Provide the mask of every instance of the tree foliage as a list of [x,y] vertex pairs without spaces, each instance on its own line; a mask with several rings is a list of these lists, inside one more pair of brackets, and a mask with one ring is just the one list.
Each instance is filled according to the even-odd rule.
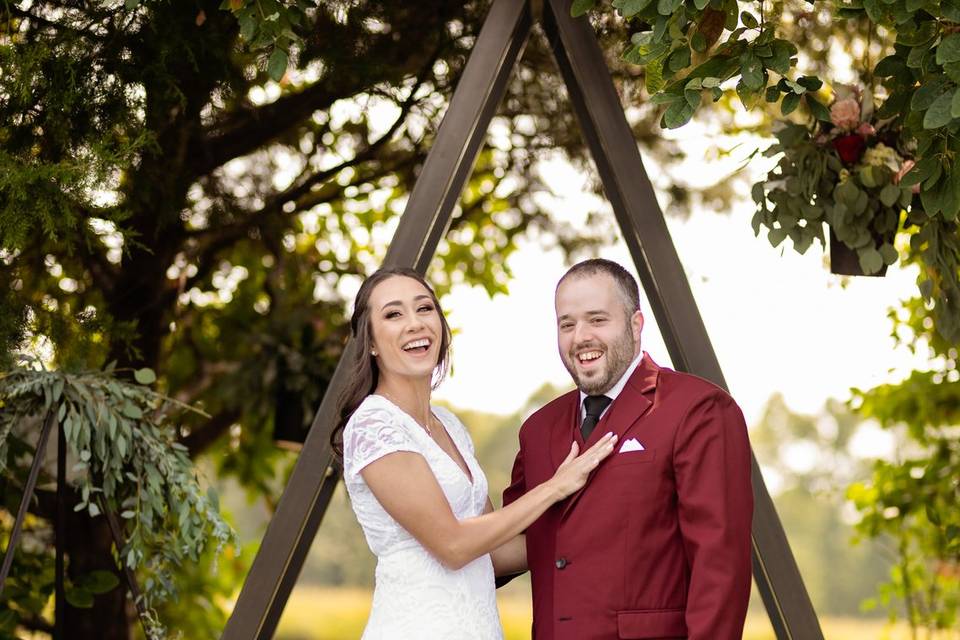
[[[57,0],[0,3],[0,332],[5,360],[19,347],[40,353],[51,368],[70,376],[115,362],[122,376],[146,366],[158,373],[157,391],[205,411],[210,418],[188,413],[178,425],[177,439],[193,459],[207,455],[216,473],[236,478],[252,492],[274,499],[293,458],[273,445],[274,429],[309,425],[344,345],[347,301],[358,279],[379,265],[485,15],[487,2],[273,2],[264,0],[176,3],[159,0],[81,3]],[[580,165],[587,159],[547,43],[538,34],[531,38],[430,272],[441,293],[458,281],[504,292],[509,274],[506,261],[524,233],[574,253],[612,236],[611,227],[598,225],[595,237],[582,237],[548,217],[541,203],[549,191],[537,174],[537,161],[560,151]],[[669,178],[670,167],[684,155],[676,144],[657,135],[653,107],[631,112],[635,134],[651,158],[663,165],[671,203],[686,204],[693,190]],[[100,625],[89,637],[129,638],[122,592],[98,595],[87,617]],[[111,568],[108,532],[80,521],[73,553]],[[223,586],[185,569],[175,580],[215,592]],[[636,91],[638,80],[614,64],[617,80],[627,94]],[[723,203],[732,191],[726,182],[709,190],[709,201]],[[612,22],[604,43],[622,37],[622,27]],[[7,497],[18,490],[15,481],[4,488]]]
[[[117,563],[139,573],[143,585],[142,604],[146,613],[144,623],[150,637],[164,637],[164,626],[156,615],[155,606],[177,596],[172,574],[183,564],[197,562],[212,542],[217,556],[227,547],[238,544],[235,535],[219,514],[217,494],[202,489],[185,447],[176,441],[177,426],[170,423],[171,409],[181,410],[178,404],[144,387],[156,379],[150,368],[135,371],[137,385],[112,378],[113,370],[75,374],[43,370],[27,366],[2,372],[0,383],[0,472],[12,472],[20,487],[25,485],[26,471],[36,454],[34,438],[39,423],[51,416],[62,427],[69,463],[74,518],[72,524],[84,517],[97,518],[108,510],[119,517],[123,542],[115,547]],[[86,571],[71,565],[66,596],[72,608],[91,608],[96,594],[112,591],[120,583],[114,571]],[[15,591],[3,604],[5,611],[37,618],[43,609],[24,608]],[[42,496],[34,513],[37,518],[51,518],[50,496]],[[45,593],[31,594],[30,602],[45,604],[54,587],[52,581],[44,581]]]

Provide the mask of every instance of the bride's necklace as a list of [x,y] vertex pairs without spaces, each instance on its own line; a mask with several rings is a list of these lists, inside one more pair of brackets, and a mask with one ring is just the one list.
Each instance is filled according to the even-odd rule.
[[413,415],[405,411],[402,405],[396,398],[386,391],[382,391],[378,393],[385,397],[396,406],[413,418],[416,423],[423,428],[430,437],[433,438],[433,433],[429,423],[432,416],[432,411],[428,416],[426,424],[422,424],[413,417]]

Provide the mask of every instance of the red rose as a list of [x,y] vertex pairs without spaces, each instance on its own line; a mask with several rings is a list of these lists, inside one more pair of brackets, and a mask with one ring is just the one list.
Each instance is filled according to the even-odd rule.
[[865,142],[862,137],[856,134],[849,134],[844,136],[834,139],[832,144],[843,162],[848,165],[853,165],[860,159],[865,149]]

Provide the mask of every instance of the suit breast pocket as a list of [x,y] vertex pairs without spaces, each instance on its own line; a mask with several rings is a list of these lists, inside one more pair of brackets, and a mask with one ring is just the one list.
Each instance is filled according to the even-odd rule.
[[612,454],[611,458],[606,465],[612,467],[616,466],[637,464],[650,463],[656,459],[656,450],[648,449],[640,451],[618,452]]

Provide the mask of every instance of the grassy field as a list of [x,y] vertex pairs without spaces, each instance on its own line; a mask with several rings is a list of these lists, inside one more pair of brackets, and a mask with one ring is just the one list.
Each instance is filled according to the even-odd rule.
[[[301,587],[294,590],[280,623],[276,636],[277,640],[347,640],[359,638],[369,611],[370,592],[362,590],[336,589]],[[829,640],[907,640],[910,636],[906,628],[891,628],[882,621],[857,619],[828,618],[821,621],[825,636]],[[499,608],[507,640],[529,640],[531,608],[526,595],[517,590],[499,596]],[[776,640],[765,614],[759,612],[748,617],[743,640]]]

